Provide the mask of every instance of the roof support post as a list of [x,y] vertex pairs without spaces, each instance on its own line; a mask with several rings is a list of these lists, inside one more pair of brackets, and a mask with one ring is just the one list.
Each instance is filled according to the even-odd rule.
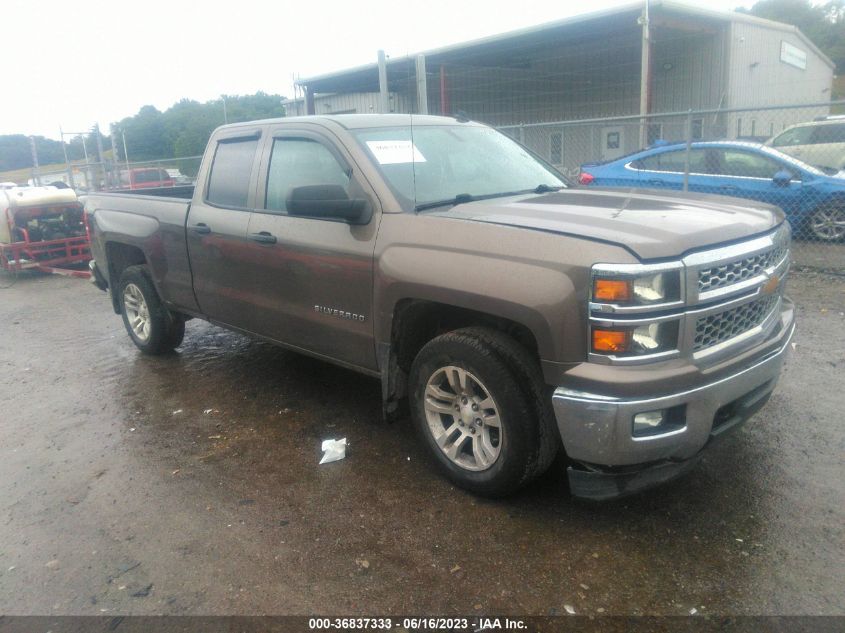
[[441,111],[440,114],[446,116],[450,114],[450,100],[448,91],[446,71],[445,67],[442,63],[440,66],[440,107]]
[[417,109],[418,113],[424,115],[428,114],[428,105],[427,84],[426,71],[425,56],[421,54],[416,56],[416,72],[417,94]]
[[[640,114],[644,117],[649,114],[651,97],[651,48],[650,29],[649,0],[645,0],[643,12],[638,21],[642,27],[641,62],[640,107]],[[648,144],[648,122],[647,118],[642,118],[640,128],[640,148],[645,148]]]
[[379,107],[380,113],[384,114],[389,113],[389,93],[388,89],[385,52],[382,50],[378,50],[378,67],[379,89],[380,96],[379,103]]
[[304,86],[305,98],[305,106],[307,115],[314,115],[315,111],[314,94],[312,89],[309,85]]

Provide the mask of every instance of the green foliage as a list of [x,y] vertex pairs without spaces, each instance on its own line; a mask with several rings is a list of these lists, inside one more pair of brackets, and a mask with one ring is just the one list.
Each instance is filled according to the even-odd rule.
[[[205,103],[183,99],[162,113],[151,105],[143,106],[136,115],[128,117],[113,125],[116,133],[116,147],[120,160],[124,160],[121,132],[125,133],[130,160],[134,161],[202,155],[211,132],[224,123],[223,98],[226,102],[226,117],[229,123],[285,116],[281,96],[259,92],[253,95],[240,95],[228,96]],[[32,160],[29,137],[21,134],[13,135],[0,135],[0,172],[32,167]],[[64,159],[61,142],[40,136],[35,138],[40,165],[63,163]],[[69,160],[81,160],[84,156],[83,137],[78,136],[66,140]],[[97,140],[94,130],[84,138],[85,148],[91,161],[97,161]],[[101,140],[104,151],[111,150],[111,141],[109,137],[101,133]]]
[[836,65],[836,73],[845,73],[845,2],[841,0],[832,0],[823,4],[811,4],[810,0],[760,0],[753,5],[750,10],[740,9],[737,10],[759,17],[789,24],[796,26],[828,56]]
[[[145,106],[134,116],[123,119],[114,126],[119,133],[125,133],[130,161],[202,155],[211,132],[224,123],[224,107],[223,102],[225,98],[225,119],[230,123],[285,116],[280,96],[260,92],[247,96],[224,96],[220,99],[202,103],[184,98],[162,113],[152,106]],[[122,146],[118,150],[123,160]]]

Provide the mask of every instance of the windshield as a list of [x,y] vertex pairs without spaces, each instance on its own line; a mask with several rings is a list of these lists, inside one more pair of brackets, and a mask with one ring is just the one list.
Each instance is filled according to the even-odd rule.
[[490,128],[472,125],[410,126],[355,130],[358,141],[370,155],[406,210],[427,206],[441,202],[445,204],[482,197],[531,191],[538,188],[557,188],[566,186],[562,176],[506,136]]

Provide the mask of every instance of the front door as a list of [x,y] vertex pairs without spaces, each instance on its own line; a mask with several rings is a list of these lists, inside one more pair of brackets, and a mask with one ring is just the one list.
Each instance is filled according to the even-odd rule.
[[[316,130],[280,126],[268,138],[259,191],[260,209],[251,214],[248,230],[250,261],[255,262],[244,289],[258,309],[252,311],[250,330],[283,343],[369,369],[376,369],[372,306],[373,284],[373,255],[379,216],[374,196],[365,181],[358,175],[350,157],[336,144]],[[292,216],[288,213],[287,202],[293,188],[310,185],[332,185],[342,187],[349,198],[365,198],[374,214],[365,225],[331,219]]]
[[[716,193],[758,200],[778,206],[788,213],[796,212],[801,209],[803,184],[797,169],[773,158],[742,149],[725,148],[716,150],[719,156],[719,189]],[[793,178],[785,182],[775,182],[775,174],[789,173]]]

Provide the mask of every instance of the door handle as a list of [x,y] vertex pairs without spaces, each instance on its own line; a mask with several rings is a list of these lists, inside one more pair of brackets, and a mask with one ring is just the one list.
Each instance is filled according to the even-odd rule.
[[248,238],[252,241],[264,244],[274,244],[277,242],[277,238],[273,235],[266,231],[262,231],[258,233],[249,233]]
[[720,187],[721,190],[726,191],[737,191],[738,187],[731,185],[724,185]]
[[660,179],[652,179],[647,182],[650,184],[656,186],[661,186],[665,184],[665,181]]
[[195,233],[203,235],[211,233],[211,228],[207,224],[203,223],[198,223],[191,228]]

